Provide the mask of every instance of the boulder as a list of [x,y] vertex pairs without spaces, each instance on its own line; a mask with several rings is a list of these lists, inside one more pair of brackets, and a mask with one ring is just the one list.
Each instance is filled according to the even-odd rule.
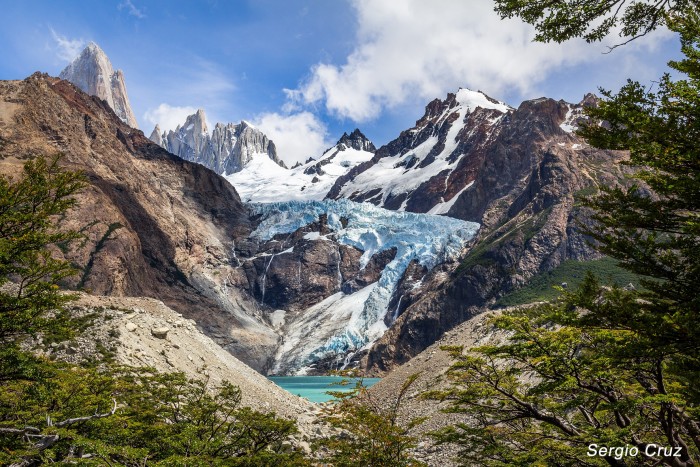
[[151,334],[155,337],[160,339],[164,339],[166,338],[169,331],[169,328],[165,327],[158,327],[156,328],[152,328],[151,330]]

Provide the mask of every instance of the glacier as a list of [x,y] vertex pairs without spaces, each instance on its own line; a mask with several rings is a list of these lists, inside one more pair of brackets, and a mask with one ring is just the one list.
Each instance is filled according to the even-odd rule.
[[[339,319],[331,315],[341,302],[344,315],[330,336],[316,339],[301,329],[291,333],[281,347],[287,353],[297,354],[292,356],[278,355],[275,372],[301,372],[315,361],[330,356],[342,357],[368,346],[387,330],[384,320],[391,296],[409,264],[413,260],[430,269],[438,264],[456,259],[464,247],[475,235],[479,228],[479,224],[443,216],[386,210],[369,203],[357,203],[346,199],[332,200],[291,201],[270,203],[248,203],[253,215],[260,215],[260,223],[250,236],[264,242],[279,234],[287,234],[318,220],[320,215],[326,214],[329,227],[335,232],[327,235],[339,243],[354,246],[364,252],[360,260],[360,267],[364,267],[375,253],[396,247],[396,257],[385,267],[378,282],[356,297],[346,296],[341,292],[327,299],[330,303],[316,305],[326,319]],[[323,240],[323,236],[319,235],[308,238]],[[286,360],[288,365],[284,365],[280,360]],[[308,322],[303,328],[309,330]]]

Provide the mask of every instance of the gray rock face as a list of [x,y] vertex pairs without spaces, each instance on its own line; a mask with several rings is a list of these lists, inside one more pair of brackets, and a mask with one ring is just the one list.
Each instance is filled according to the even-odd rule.
[[343,144],[347,147],[350,147],[357,150],[372,152],[376,152],[376,148],[374,145],[360,130],[356,128],[351,134],[344,133],[340,139],[337,144]]
[[120,119],[125,123],[134,128],[139,128],[130,106],[123,74],[120,69],[115,72],[107,56],[97,44],[91,42],[82,52],[79,56],[60,73],[59,77],[72,83],[83,91],[106,101]]
[[184,159],[202,164],[220,174],[231,174],[240,171],[256,154],[268,157],[281,166],[287,168],[277,156],[275,144],[263,133],[243,120],[238,124],[229,123],[227,124],[217,123],[209,136],[204,110],[199,109],[195,114],[188,116],[184,124],[166,133],[162,132],[157,124],[149,139],[170,152]]
[[157,144],[162,147],[165,144],[162,137],[162,131],[158,124],[157,124],[153,131],[149,137],[149,139]]

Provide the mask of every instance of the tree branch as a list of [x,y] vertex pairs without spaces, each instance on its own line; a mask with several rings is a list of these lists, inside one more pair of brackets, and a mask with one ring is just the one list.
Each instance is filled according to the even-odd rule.
[[117,407],[117,403],[116,399],[113,399],[113,407],[111,411],[101,414],[95,413],[94,415],[85,417],[80,417],[68,419],[62,421],[54,424],[53,426],[60,427],[69,426],[76,423],[83,422],[95,419],[104,418],[113,415],[116,411]]

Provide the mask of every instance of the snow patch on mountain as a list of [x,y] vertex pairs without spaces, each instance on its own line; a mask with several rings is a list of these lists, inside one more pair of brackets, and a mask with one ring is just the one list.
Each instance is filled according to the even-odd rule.
[[474,91],[464,88],[460,88],[456,94],[456,99],[460,106],[468,112],[472,112],[478,107],[486,109],[494,109],[504,113],[511,109],[507,104],[490,98],[480,91]]
[[[353,142],[344,143],[339,142],[315,160],[310,160],[289,170],[282,168],[271,163],[270,158],[254,158],[240,171],[227,175],[226,179],[235,187],[244,202],[267,203],[282,200],[322,200],[338,178],[360,163],[368,161],[373,157],[374,153],[365,149],[374,149],[374,147],[357,143],[353,144],[360,149],[350,146]],[[345,134],[341,140],[349,138]]]
[[[359,264],[363,268],[375,253],[396,247],[396,256],[384,269],[378,282],[351,295],[340,293],[328,298],[305,312],[303,320],[290,326],[290,332],[286,334],[273,370],[277,373],[297,372],[321,359],[345,356],[370,344],[380,337],[387,329],[384,319],[388,312],[387,307],[395,288],[411,261],[415,260],[427,268],[456,259],[466,244],[477,232],[479,224],[447,217],[386,210],[368,203],[357,203],[342,198],[342,200],[296,201],[249,205],[253,214],[261,216],[261,222],[251,236],[262,241],[268,240],[278,234],[290,233],[317,220],[322,213],[327,216],[328,226],[333,230],[337,242],[356,247],[364,252]],[[311,323],[327,323],[317,327]]]
[[450,199],[437,204],[427,212],[429,214],[437,215],[442,214],[447,214],[462,193],[468,189],[475,183],[472,181]]
[[288,374],[292,372],[298,375],[304,375],[310,370],[314,360],[324,356],[323,351],[324,344],[340,332],[350,341],[355,342],[358,346],[362,346],[362,341],[356,337],[356,333],[348,332],[347,325],[358,310],[362,310],[364,304],[377,286],[376,282],[350,295],[339,292],[323,300],[305,311],[301,318],[291,323],[286,330],[282,343],[278,348],[275,357],[275,364],[271,370],[271,374]]

